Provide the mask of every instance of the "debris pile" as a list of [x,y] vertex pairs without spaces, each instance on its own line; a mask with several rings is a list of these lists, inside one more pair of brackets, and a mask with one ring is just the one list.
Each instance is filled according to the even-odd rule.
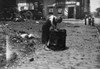
[[27,33],[22,31],[18,31],[15,35],[12,36],[11,34],[10,39],[10,43],[11,43],[13,47],[11,48],[16,49],[17,49],[21,52],[27,54],[31,52],[35,52],[36,47],[39,43],[40,45],[40,36],[37,35],[39,34],[34,34],[30,33],[30,34]]

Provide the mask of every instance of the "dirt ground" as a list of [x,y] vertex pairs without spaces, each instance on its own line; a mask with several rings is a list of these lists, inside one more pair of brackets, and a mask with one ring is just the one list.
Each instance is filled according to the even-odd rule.
[[0,26],[0,67],[2,67],[6,65],[6,37],[5,39],[6,34],[4,32],[2,28],[4,27]]
[[39,39],[33,39],[37,41],[37,43],[31,48],[36,48],[33,52],[33,50],[29,53],[26,55],[25,55],[27,52],[27,49],[25,54],[24,52],[24,56],[22,51],[18,51],[26,48],[22,48],[27,46],[23,45],[19,44],[11,45],[12,50],[17,53],[17,59],[14,59],[16,60],[7,67],[9,68],[4,67],[7,69],[100,69],[100,44],[98,40],[97,29],[94,27],[90,26],[86,26],[83,24],[73,24],[65,22],[58,25],[58,28],[66,29],[67,31],[66,42],[66,46],[70,48],[68,50],[55,52],[51,50],[52,51],[45,51],[43,47],[43,46],[40,41],[41,41],[41,29],[43,22],[40,22],[40,24],[36,24],[33,20],[32,22],[9,22],[5,23],[8,24],[7,29],[8,27],[7,32],[10,34],[8,35],[16,34],[16,31],[26,31],[28,33],[33,33],[38,35],[39,37]]

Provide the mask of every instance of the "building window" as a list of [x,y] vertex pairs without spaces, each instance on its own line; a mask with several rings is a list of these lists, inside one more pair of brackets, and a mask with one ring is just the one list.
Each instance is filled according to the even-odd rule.
[[29,8],[29,4],[27,3],[18,3],[18,11],[28,10]]
[[53,8],[49,8],[49,14],[53,14]]
[[61,14],[62,12],[62,8],[58,8],[58,14]]

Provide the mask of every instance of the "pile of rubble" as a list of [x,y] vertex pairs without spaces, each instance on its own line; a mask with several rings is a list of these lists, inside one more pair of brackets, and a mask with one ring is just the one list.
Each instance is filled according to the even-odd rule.
[[10,46],[14,46],[11,48],[16,49],[17,49],[22,53],[27,54],[31,52],[34,52],[36,48],[36,46],[40,44],[41,43],[40,38],[41,37],[37,34],[33,34],[31,33],[29,34],[23,31],[19,31],[14,35],[12,36],[11,34],[10,38],[10,42],[12,45]]

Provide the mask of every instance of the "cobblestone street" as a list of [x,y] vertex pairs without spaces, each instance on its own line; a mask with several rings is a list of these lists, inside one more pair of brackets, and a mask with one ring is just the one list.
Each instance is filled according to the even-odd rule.
[[66,46],[70,48],[68,50],[55,52],[56,51],[46,51],[43,49],[43,45],[41,44],[40,44],[38,49],[37,47],[37,50],[29,55],[25,56],[27,57],[22,57],[16,61],[16,63],[6,69],[100,69],[100,44],[98,38],[97,30],[96,27],[85,25],[82,23],[67,23],[65,20],[65,22],[58,25],[59,28],[63,28],[67,30],[66,45]]

